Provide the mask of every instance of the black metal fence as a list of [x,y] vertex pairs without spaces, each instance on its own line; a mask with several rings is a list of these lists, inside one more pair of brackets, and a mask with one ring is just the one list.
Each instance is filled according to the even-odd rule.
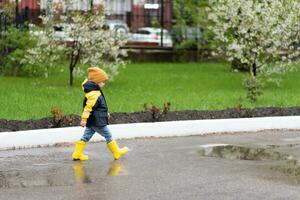
[[8,13],[3,10],[0,10],[0,33],[2,33],[2,32],[7,30],[8,26],[12,24],[12,19]]
[[[14,26],[18,28],[23,28],[27,27],[27,23],[29,19],[28,14],[28,8],[25,9],[20,11],[19,11],[16,7],[16,11],[15,12],[14,12],[8,13],[7,10],[1,10],[0,8],[0,36],[2,36],[2,33],[7,30],[10,26]],[[18,10],[18,12],[16,12],[17,10]]]
[[[194,41],[195,44],[199,43],[203,37],[202,36],[202,29],[199,27],[180,27],[176,24],[176,20],[173,14],[173,7],[172,0],[146,0],[144,4],[134,5],[129,3],[133,1],[128,1],[124,0],[122,5],[121,1],[117,2],[107,5],[106,12],[106,18],[108,19],[119,20],[125,23],[128,27],[130,31],[129,44],[136,46],[153,46],[174,47],[175,43],[179,44],[183,41]],[[110,11],[109,8],[113,8]],[[163,28],[163,31],[159,30]]]
[[[142,3],[134,4],[134,1],[130,0],[122,0],[124,1],[117,0],[103,1],[106,3],[100,6],[92,3],[93,1],[89,0],[74,0],[74,2],[79,1],[84,2],[86,1],[87,5],[76,3],[76,9],[82,10],[93,9],[104,9],[109,27],[115,29],[116,31],[128,34],[128,44],[134,46],[153,46],[174,47],[175,43],[180,43],[187,40],[193,40],[197,42],[202,39],[202,30],[198,27],[194,27],[178,28],[176,25],[176,21],[173,15],[173,9],[172,0],[146,0]],[[34,10],[34,11],[27,7],[21,8],[18,4],[13,12],[13,23],[18,27],[22,27],[25,23],[27,21],[31,23],[39,23],[38,15],[41,13],[45,13],[46,8],[42,8],[38,11]],[[5,31],[11,23],[5,15],[0,12],[0,31]]]

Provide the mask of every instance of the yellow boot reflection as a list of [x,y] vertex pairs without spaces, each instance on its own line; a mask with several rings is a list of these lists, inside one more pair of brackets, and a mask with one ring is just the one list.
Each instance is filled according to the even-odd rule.
[[118,176],[120,172],[121,172],[124,167],[124,166],[121,162],[120,160],[116,160],[112,162],[111,165],[111,166],[107,174],[107,175],[112,176]]
[[80,162],[77,162],[73,164],[73,166],[74,176],[77,183],[89,183],[91,182],[90,179],[86,174],[86,172],[84,164]]

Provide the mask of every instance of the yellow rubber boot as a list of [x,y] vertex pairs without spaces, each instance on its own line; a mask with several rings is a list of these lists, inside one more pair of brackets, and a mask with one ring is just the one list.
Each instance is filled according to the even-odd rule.
[[72,155],[73,160],[80,160],[85,161],[83,160],[88,160],[88,156],[83,154],[83,151],[85,147],[86,144],[87,143],[81,140],[80,140],[76,142],[74,152]]
[[112,153],[115,160],[118,160],[120,157],[128,152],[128,148],[126,147],[124,147],[120,149],[117,144],[115,140],[112,140],[111,142],[107,144],[108,147]]

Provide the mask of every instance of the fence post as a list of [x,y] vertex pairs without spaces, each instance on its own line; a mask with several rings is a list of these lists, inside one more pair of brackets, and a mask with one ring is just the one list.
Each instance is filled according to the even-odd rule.
[[15,0],[16,4],[15,11],[15,24],[18,29],[19,21],[19,0]]
[[93,9],[94,5],[93,0],[91,0],[90,3],[90,9],[92,13],[93,11]]
[[46,16],[49,17],[47,26],[50,27],[52,26],[52,5],[53,1],[51,0],[47,0],[46,7]]
[[163,35],[164,21],[164,4],[163,0],[160,1],[161,7],[161,45],[163,48],[163,37],[164,33]]
[[2,18],[2,13],[0,10],[0,38],[2,38],[2,33],[4,30],[2,29],[6,29],[4,27],[4,18]]

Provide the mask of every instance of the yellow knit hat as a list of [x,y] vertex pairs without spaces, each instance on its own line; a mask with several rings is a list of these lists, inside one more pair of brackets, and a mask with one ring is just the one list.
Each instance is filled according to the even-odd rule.
[[93,82],[96,83],[104,82],[104,81],[108,80],[108,76],[105,71],[104,71],[101,69],[97,67],[91,67],[89,68],[88,69],[88,79]]

